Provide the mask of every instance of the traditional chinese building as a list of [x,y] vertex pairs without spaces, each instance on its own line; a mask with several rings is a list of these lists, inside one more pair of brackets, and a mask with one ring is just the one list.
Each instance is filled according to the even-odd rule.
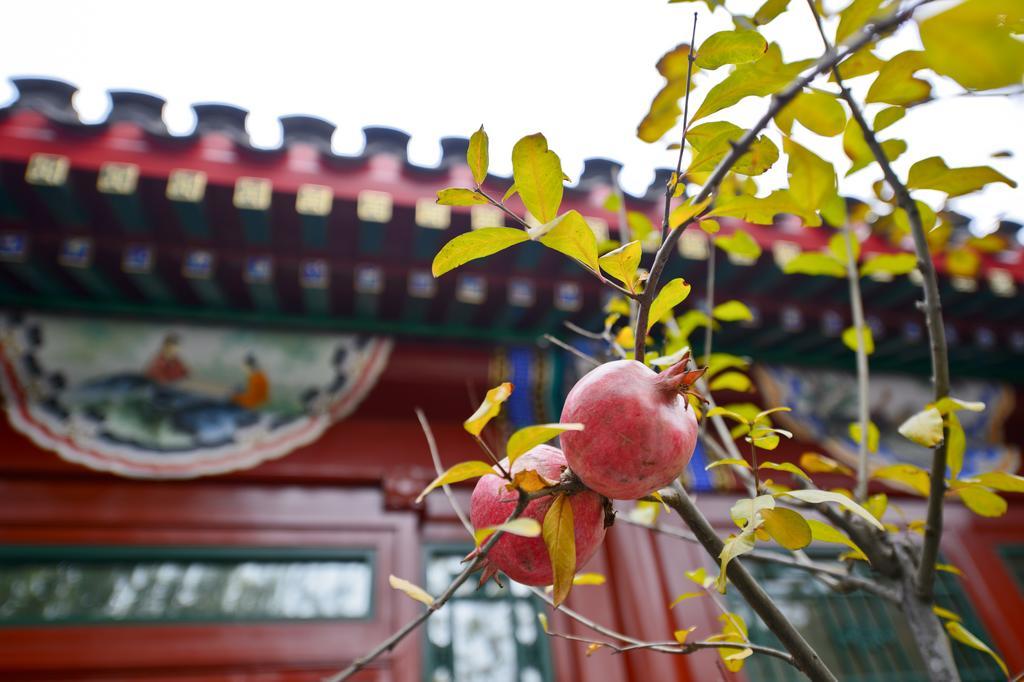
[[[423,607],[387,586],[390,573],[440,593],[472,544],[442,494],[413,502],[435,472],[413,408],[424,408],[446,464],[478,456],[460,425],[490,385],[509,379],[517,386],[498,429],[557,420],[563,395],[587,366],[541,339],[548,333],[592,351],[562,323],[600,330],[606,314],[601,284],[570,261],[531,242],[434,280],[429,265],[440,246],[461,231],[502,224],[502,213],[488,206],[450,208],[434,203],[439,188],[471,185],[464,139],[444,138],[440,166],[423,168],[407,161],[407,134],[388,128],[365,128],[365,150],[352,158],[331,152],[332,123],[306,116],[282,117],[283,145],[265,150],[249,143],[245,111],[225,104],[195,105],[196,131],[182,137],[167,133],[158,96],[116,90],[105,121],[83,124],[73,105],[74,86],[56,80],[18,79],[16,99],[0,112],[0,366],[6,416],[0,425],[0,677],[12,680],[313,680],[340,668],[397,629]],[[798,437],[775,452],[785,461],[811,450],[843,459],[855,451],[846,426],[856,418],[852,355],[839,338],[850,322],[845,280],[781,273],[796,251],[825,249],[831,231],[782,220],[772,227],[743,225],[764,250],[755,260],[717,254],[716,299],[745,301],[754,318],[716,329],[714,350],[757,357],[755,393],[719,392],[718,402],[792,406],[785,423]],[[585,646],[544,636],[537,623],[541,603],[516,585],[465,591],[390,656],[377,660],[359,679],[384,681],[719,680],[718,654],[585,653]],[[1024,252],[1007,222],[999,249],[967,247],[980,264],[969,272],[937,255],[957,397],[987,402],[986,412],[962,416],[968,441],[964,472],[1019,469],[1024,432],[1020,393],[1024,375]],[[669,601],[692,588],[683,571],[712,563],[698,546],[619,523],[587,570],[606,575],[606,585],[577,587],[568,604],[597,621],[645,640],[666,640],[682,626],[716,632],[718,612],[708,599],[691,599],[670,610]],[[965,574],[940,573],[940,603],[961,614],[972,631],[998,649],[1013,672],[1024,668],[1024,502],[1011,496],[1008,514],[985,519],[950,501],[942,555]],[[834,595],[800,573],[760,567],[759,576],[843,680],[921,680],[921,666],[897,611],[869,595]],[[872,417],[883,431],[879,462],[925,462],[927,451],[887,435],[928,400],[929,357],[913,277],[861,281],[876,348],[872,358]],[[593,158],[566,193],[563,207],[577,209],[601,237],[614,236],[619,216],[604,209],[618,164]],[[736,481],[697,453],[687,479],[705,513],[726,534]],[[709,263],[709,240],[698,232],[685,235],[668,273],[702,286]],[[980,652],[956,648],[964,680],[997,680],[999,670]],[[657,174],[646,196],[625,196],[627,207],[656,219],[667,173]],[[755,657],[740,675],[752,680],[793,679],[791,671]],[[921,499],[889,488],[890,503],[906,521],[923,517]],[[865,253],[896,251],[883,234],[864,239]],[[577,623],[554,614],[552,630],[585,635]],[[501,196],[512,179],[491,176],[485,185]],[[750,615],[753,638],[771,641]],[[723,221],[724,235],[742,224]]]

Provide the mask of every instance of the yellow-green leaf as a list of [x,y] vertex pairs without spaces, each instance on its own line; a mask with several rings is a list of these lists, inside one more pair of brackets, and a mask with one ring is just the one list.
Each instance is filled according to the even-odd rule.
[[767,42],[758,32],[749,30],[738,30],[734,31],[723,31],[712,34],[701,44],[697,52],[696,65],[702,68],[712,70],[727,64],[742,64],[752,62],[761,58],[767,50]]
[[757,517],[760,512],[765,509],[770,509],[776,506],[775,498],[771,495],[766,494],[751,498],[742,498],[736,501],[730,509],[730,516],[736,525],[741,528],[749,528],[757,525]]
[[518,193],[518,187],[513,183],[506,191],[502,198],[501,203],[507,202],[511,197]]
[[882,0],[853,0],[848,6],[839,13],[840,19],[836,34],[835,43],[841,43],[865,26],[870,19],[878,12]]
[[807,452],[802,455],[799,462],[802,469],[812,473],[839,473],[848,475],[852,475],[853,471],[848,467],[829,457],[816,453]]
[[720,572],[715,584],[717,590],[724,594],[726,590],[728,564],[735,558],[753,550],[755,545],[753,524],[748,524],[747,528],[742,531],[739,535],[731,537],[725,541],[723,548],[719,556],[720,562]]
[[741,616],[735,613],[727,612],[719,616],[719,620],[723,622],[723,629],[720,635],[709,637],[708,640],[720,639],[721,641],[734,642],[741,644],[740,648],[732,648],[724,647],[718,649],[722,662],[730,672],[737,672],[742,669],[746,657],[750,655],[744,653],[751,650],[741,645],[748,641],[748,629]]
[[454,465],[429,484],[416,499],[416,503],[421,502],[423,498],[433,490],[443,485],[454,483],[494,473],[493,465],[477,460],[464,462]]
[[818,91],[811,91],[798,94],[787,107],[783,108],[775,117],[775,121],[783,132],[790,135],[793,120],[798,121],[806,128],[812,132],[827,137],[838,135],[843,132],[847,121],[845,111],[834,95]]
[[898,428],[898,432],[906,438],[925,447],[932,448],[943,441],[943,425],[942,416],[936,408],[928,408],[910,417]]
[[715,237],[715,245],[728,253],[738,256],[745,259],[756,260],[760,257],[762,250],[759,244],[745,231],[741,229],[737,229],[730,235],[721,235]]
[[878,273],[883,273],[894,276],[908,274],[917,267],[917,258],[914,254],[906,253],[897,253],[893,254],[882,254],[868,257],[860,268],[860,276],[867,276]]
[[711,196],[709,198],[701,202],[694,204],[692,199],[688,199],[671,211],[669,219],[669,225],[671,229],[675,229],[689,222],[709,205],[711,201]]
[[487,198],[477,191],[463,188],[449,188],[438,191],[436,203],[443,205],[456,206],[465,206],[485,204],[488,203]]
[[844,545],[863,555],[863,551],[850,539],[841,531],[821,521],[813,519],[805,519],[809,525],[813,539],[817,541]]
[[918,103],[930,99],[931,87],[928,82],[912,75],[917,71],[927,67],[922,51],[905,51],[887,60],[879,70],[879,74],[869,89],[864,101],[871,103],[879,102],[894,105],[905,105]]
[[606,583],[606,578],[603,574],[592,572],[588,572],[586,573],[579,573],[574,576],[573,581],[573,585],[579,585],[598,586]]
[[712,311],[712,317],[723,322],[748,321],[753,319],[752,313],[746,305],[740,301],[736,300],[730,300],[714,307]]
[[541,535],[541,525],[535,519],[529,518],[518,518],[498,525],[475,529],[474,536],[477,546],[482,545],[487,538],[494,533],[498,531],[524,537],[537,537]]
[[434,601],[433,597],[422,588],[406,580],[397,577],[393,575],[389,575],[389,585],[393,588],[401,591],[411,598],[428,606],[432,605]]
[[720,225],[718,221],[711,219],[700,221],[699,226],[701,230],[711,235],[717,234],[720,230]]
[[[851,168],[846,172],[847,176],[875,162],[875,157],[865,139],[862,131],[855,119],[850,119],[846,127],[843,137],[843,147],[845,153],[852,163]],[[906,151],[907,145],[905,141],[896,139],[880,141],[882,150],[889,161],[894,161]]]
[[873,336],[870,327],[865,326],[859,329],[855,327],[848,327],[842,334],[842,341],[847,347],[855,352],[858,352],[858,336],[865,352],[868,356],[874,352],[874,347]]
[[537,613],[538,621],[540,622],[542,629],[546,634],[549,633],[549,627],[548,620],[546,614],[539,612]]
[[812,252],[808,251],[798,254],[786,262],[782,271],[787,274],[800,274],[816,276],[846,277],[846,267],[830,254],[819,252]]
[[777,44],[773,43],[768,46],[763,57],[754,62],[740,65],[722,81],[711,88],[698,108],[692,120],[697,120],[731,106],[748,96],[767,96],[773,94],[784,87],[811,64],[814,60],[804,60],[788,64],[782,62],[781,50]]
[[944,192],[951,198],[976,191],[988,184],[1002,182],[1013,188],[1018,187],[1016,182],[988,166],[979,166],[956,168],[949,168],[942,158],[935,156],[917,162],[910,167],[906,184],[909,189],[928,189]]
[[581,214],[575,210],[571,210],[548,223],[530,231],[530,237],[538,240],[546,246],[573,258],[594,272],[599,274],[600,270],[597,240],[595,234]]
[[695,569],[683,572],[685,576],[695,583],[703,587],[707,587],[708,578],[706,570],[703,566]]
[[432,275],[437,277],[472,260],[488,256],[509,247],[530,240],[526,232],[515,228],[497,227],[489,227],[475,230],[459,235],[444,245],[435,257],[432,264]]
[[583,431],[584,425],[579,423],[551,423],[525,427],[518,430],[509,438],[506,447],[506,453],[510,465],[523,454],[527,452],[536,446],[546,442],[566,431]]
[[789,496],[813,504],[832,502],[861,517],[879,529],[884,530],[882,524],[869,512],[861,506],[846,496],[835,492],[818,490],[795,490],[782,493],[779,496]]
[[664,285],[658,293],[651,305],[647,325],[647,331],[650,331],[651,327],[665,316],[671,313],[672,309],[684,301],[690,293],[691,286],[681,278],[675,278]]
[[[885,63],[873,53],[866,49],[862,49],[857,52],[843,61],[839,66],[841,76],[845,79],[850,79],[870,74],[879,70],[882,66]],[[829,78],[829,82],[835,82],[835,76],[833,73]]]
[[549,149],[547,141],[542,134],[538,133],[521,138],[514,147],[512,154],[513,176],[517,190],[527,210],[543,224],[549,223],[555,219],[563,196],[563,173],[560,161],[557,155]]
[[750,423],[746,417],[736,412],[723,408],[725,407],[717,406],[708,411],[706,417],[711,418],[717,416],[724,416],[745,425]]
[[505,402],[511,394],[514,388],[512,383],[505,382],[489,390],[481,404],[474,413],[463,424],[466,431],[475,436],[479,436],[482,430],[491,419],[499,413],[501,404]]
[[962,617],[959,615],[949,610],[934,604],[932,609],[935,614],[941,618],[958,622],[962,621]]
[[928,497],[930,493],[930,477],[928,473],[919,467],[909,464],[895,464],[879,468],[873,471],[869,477],[873,478],[896,482],[908,487],[924,497]]
[[727,390],[741,392],[749,392],[753,391],[753,385],[749,377],[739,372],[728,372],[716,376],[709,384],[709,389],[712,391]]
[[976,475],[971,480],[976,481],[985,486],[1001,491],[1007,492],[1024,493],[1024,477],[1006,472],[998,471],[994,471]]
[[655,228],[649,217],[645,214],[639,211],[627,211],[627,222],[633,238],[642,243],[647,239],[648,235],[652,233]]
[[965,88],[972,90],[982,90],[1019,85],[1024,77],[1024,44],[1014,36],[1012,27],[1016,25],[1019,34],[1023,11],[1019,0],[969,0],[919,23],[919,29],[927,64],[938,73],[952,78]]
[[906,109],[901,106],[892,106],[884,109],[876,115],[872,127],[876,133],[892,125],[903,118],[906,113]]
[[986,488],[978,486],[966,486],[955,490],[967,507],[980,516],[989,517],[999,517],[1006,513],[1008,506],[1006,500],[996,493]]
[[486,178],[489,164],[489,143],[488,136],[482,125],[479,129],[471,135],[467,151],[467,162],[473,175],[474,180],[478,186],[482,184]]
[[599,265],[606,273],[619,280],[632,292],[636,292],[636,275],[642,255],[641,241],[633,241],[605,254],[599,258]]
[[811,543],[812,536],[811,529],[804,517],[795,511],[784,508],[765,509],[760,513],[764,521],[763,528],[778,544],[790,550],[799,550]]
[[943,415],[960,410],[965,410],[973,412],[982,412],[985,408],[985,403],[980,401],[966,401],[950,396],[946,396],[937,401],[933,406]]
[[888,496],[884,493],[880,493],[869,496],[864,505],[867,510],[876,518],[881,521],[883,518],[888,507]]
[[701,592],[687,592],[678,596],[669,604],[669,608],[672,608],[682,602],[688,599],[696,597],[700,597],[705,593]]
[[948,439],[946,447],[947,461],[953,479],[958,478],[963,466],[964,457],[966,449],[966,436],[963,428],[955,412],[950,412],[947,418],[948,424]]
[[772,462],[764,462],[759,465],[759,469],[767,469],[788,472],[808,481],[812,480],[802,469],[790,462],[784,462],[780,463]]
[[[876,453],[878,449],[880,437],[880,433],[876,424],[872,421],[868,421],[867,448],[868,452],[872,453]],[[849,424],[849,433],[852,440],[859,444],[862,442],[861,426],[859,422],[854,422]]]
[[576,558],[573,513],[569,498],[564,493],[556,496],[544,517],[542,533],[552,567],[553,575],[553,602],[556,607],[566,599],[572,587],[576,566]]
[[768,24],[786,10],[789,0],[766,0],[756,12],[753,18],[755,24],[759,26]]
[[704,469],[709,470],[716,467],[729,465],[734,466],[740,466],[751,470],[751,466],[745,459],[731,458],[725,458],[710,462]]
[[945,624],[947,631],[952,638],[966,645],[990,655],[996,662],[1002,670],[1004,675],[1009,676],[1008,668],[1001,658],[987,645],[966,629],[961,623],[954,621],[947,621]]

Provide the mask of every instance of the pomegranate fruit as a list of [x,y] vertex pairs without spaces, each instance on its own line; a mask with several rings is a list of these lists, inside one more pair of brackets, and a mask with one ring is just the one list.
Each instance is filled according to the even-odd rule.
[[561,423],[583,423],[583,431],[570,431],[561,435],[561,442],[569,466],[587,487],[611,499],[636,499],[669,484],[679,476],[693,455],[698,429],[696,417],[683,394],[703,374],[703,370],[688,370],[689,354],[659,374],[635,360],[618,360],[601,365],[584,376],[569,392],[561,416]]
[[[487,554],[481,584],[500,570],[510,578],[522,584],[539,586],[552,584],[553,576],[547,549],[541,537],[532,538],[503,534]],[[584,491],[569,497],[573,514],[577,570],[593,556],[605,536],[605,521],[604,500],[593,491]],[[477,529],[504,523],[515,509],[518,496],[516,491],[507,489],[508,482],[497,474],[489,474],[478,480],[471,499],[471,523]],[[519,457],[513,464],[510,472],[513,476],[521,471],[535,470],[545,478],[557,482],[567,465],[564,454],[558,448],[540,444]],[[546,513],[555,498],[548,495],[531,501],[520,518],[532,518],[542,524]],[[502,461],[502,467],[508,470],[507,459]]]

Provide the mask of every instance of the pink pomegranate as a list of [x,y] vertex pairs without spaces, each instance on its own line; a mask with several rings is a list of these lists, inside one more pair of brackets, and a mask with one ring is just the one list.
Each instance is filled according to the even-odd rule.
[[561,416],[561,423],[583,423],[584,430],[562,433],[561,440],[570,469],[591,489],[611,499],[636,499],[669,484],[680,475],[694,452],[698,428],[696,417],[683,394],[703,374],[703,370],[688,371],[689,355],[659,374],[635,360],[619,360],[601,365],[584,376],[569,392]]
[[[499,538],[486,557],[486,564],[481,582],[484,582],[500,570],[513,580],[526,585],[550,585],[553,580],[551,565],[545,544],[541,537],[529,538],[506,534]],[[574,523],[577,570],[593,556],[605,535],[604,500],[594,492],[586,491],[573,495],[570,499]],[[507,481],[498,475],[485,475],[478,481],[471,498],[471,522],[476,529],[500,524],[506,521],[516,507],[518,493],[507,489]],[[561,449],[546,445],[538,445],[520,457],[512,464],[512,476],[521,471],[534,470],[549,480],[558,481],[567,464]],[[541,523],[554,498],[549,496],[536,499],[528,504],[522,517],[534,519]],[[508,471],[507,459],[501,465]]]

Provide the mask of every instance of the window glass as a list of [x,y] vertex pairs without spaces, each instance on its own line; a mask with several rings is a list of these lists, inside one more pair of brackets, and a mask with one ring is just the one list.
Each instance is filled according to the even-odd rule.
[[150,548],[7,548],[0,549],[0,624],[168,621],[296,620],[368,617],[371,613],[372,565],[370,553],[294,550]]

